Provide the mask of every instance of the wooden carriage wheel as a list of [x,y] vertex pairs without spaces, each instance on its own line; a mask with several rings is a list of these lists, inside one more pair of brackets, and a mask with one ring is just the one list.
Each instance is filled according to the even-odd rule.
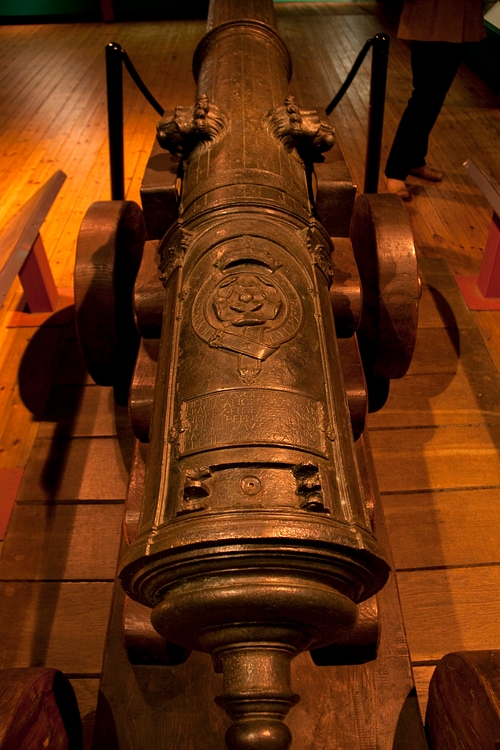
[[130,381],[139,344],[139,334],[135,326],[133,310],[133,287],[140,263],[146,234],[142,210],[134,201],[111,201],[93,203],[84,217],[78,239],[75,272],[75,313],[78,338],[88,371],[97,384],[114,386],[116,399],[120,403],[126,403]]
[[417,333],[420,285],[413,234],[407,210],[399,196],[387,194],[368,194],[359,196],[356,201],[351,222],[351,236],[354,252],[360,275],[363,292],[363,310],[358,335],[362,358],[367,380],[382,383],[403,376],[407,371],[412,359]]

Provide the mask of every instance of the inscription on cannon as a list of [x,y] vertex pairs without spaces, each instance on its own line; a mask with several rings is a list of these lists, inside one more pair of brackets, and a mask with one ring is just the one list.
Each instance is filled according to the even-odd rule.
[[181,409],[181,429],[179,439],[180,455],[186,455],[222,447],[252,445],[274,445],[297,448],[322,456],[326,456],[326,447],[324,421],[324,408],[322,404],[306,395],[279,390],[261,389],[234,389],[206,395],[184,402]]

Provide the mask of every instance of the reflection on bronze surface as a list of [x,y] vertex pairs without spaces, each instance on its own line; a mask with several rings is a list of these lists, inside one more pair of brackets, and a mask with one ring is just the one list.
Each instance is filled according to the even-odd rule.
[[161,278],[166,292],[143,504],[137,534],[122,563],[120,577],[131,598],[152,608],[152,624],[170,643],[211,653],[215,669],[224,673],[223,693],[216,699],[234,721],[225,737],[229,750],[286,750],[292,739],[283,719],[298,699],[290,686],[290,662],[299,652],[338,642],[356,625],[357,604],[374,595],[385,583],[389,569],[369,525],[355,455],[329,292],[333,276],[330,236],[312,213],[311,163],[333,144],[332,128],[314,112],[301,109],[289,95],[290,57],[275,29],[272,0],[212,0],[208,29],[195,54],[194,67],[199,91],[193,108],[180,108],[157,128],[159,143],[181,157],[182,183],[179,216],[159,244]]

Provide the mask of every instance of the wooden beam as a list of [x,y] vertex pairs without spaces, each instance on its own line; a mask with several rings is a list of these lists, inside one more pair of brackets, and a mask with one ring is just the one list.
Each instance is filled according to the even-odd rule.
[[23,267],[37,239],[42,224],[66,177],[62,170],[58,170],[32,197],[25,205],[8,223],[0,236],[0,305],[2,304],[12,283]]

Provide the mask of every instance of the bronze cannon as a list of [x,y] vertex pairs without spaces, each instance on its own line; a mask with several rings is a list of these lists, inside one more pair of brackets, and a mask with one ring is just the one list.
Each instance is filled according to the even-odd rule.
[[198,92],[193,107],[177,109],[158,124],[158,146],[154,148],[142,189],[143,211],[133,202],[94,203],[82,224],[76,273],[77,328],[90,373],[101,384],[114,384],[118,399],[128,398],[134,432],[144,446],[145,477],[135,475],[133,498],[141,506],[139,518],[129,502],[126,533],[128,543],[118,573],[128,597],[151,611],[151,623],[164,640],[165,662],[187,658],[190,650],[210,653],[216,671],[223,674],[223,689],[216,699],[231,718],[225,741],[231,750],[286,750],[292,737],[283,719],[300,698],[291,690],[290,663],[298,653],[338,646],[332,659],[341,661],[360,629],[373,615],[373,606],[359,607],[384,587],[390,568],[370,526],[370,511],[357,462],[354,440],[363,431],[367,399],[363,370],[373,406],[381,405],[390,379],[405,374],[415,342],[419,285],[409,221],[400,200],[393,196],[361,196],[353,207],[355,188],[335,178],[328,153],[334,145],[333,128],[314,111],[301,108],[290,94],[291,57],[276,29],[272,0],[211,0],[207,32],[199,44],[192,63]]

